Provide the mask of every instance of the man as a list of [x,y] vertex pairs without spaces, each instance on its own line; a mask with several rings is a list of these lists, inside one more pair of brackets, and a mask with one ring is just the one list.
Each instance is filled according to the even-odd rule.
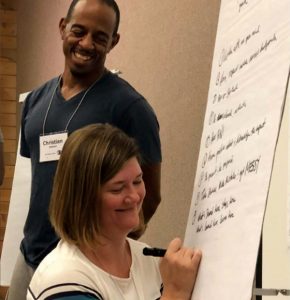
[[[65,67],[62,75],[51,80],[32,92],[27,98],[23,109],[21,138],[21,155],[31,158],[32,168],[32,181],[30,205],[28,214],[24,229],[24,238],[21,243],[21,253],[18,258],[14,271],[8,296],[8,300],[18,300],[25,299],[26,290],[35,269],[45,256],[56,246],[58,239],[50,224],[48,217],[48,209],[53,179],[62,147],[68,135],[75,130],[91,123],[109,123],[118,127],[137,140],[144,162],[142,166],[143,176],[147,189],[147,194],[143,205],[145,223],[147,223],[156,210],[160,200],[160,178],[161,156],[158,121],[152,109],[145,99],[125,81],[107,70],[105,66],[106,55],[118,44],[120,38],[118,31],[120,15],[118,7],[114,0],[73,0],[66,17],[62,19],[59,24],[60,33],[63,43],[63,50],[65,58]],[[139,237],[144,230],[135,231],[135,238]]]
[[5,172],[4,163],[4,152],[3,145],[4,141],[2,131],[0,127],[0,185],[2,185],[4,178],[4,170]]

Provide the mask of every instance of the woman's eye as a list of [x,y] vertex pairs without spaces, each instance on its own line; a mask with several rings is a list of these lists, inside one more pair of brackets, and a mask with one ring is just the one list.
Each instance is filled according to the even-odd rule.
[[121,193],[123,188],[122,187],[120,188],[112,189],[111,192],[115,194]]
[[138,185],[142,183],[144,181],[142,179],[134,181],[134,185]]

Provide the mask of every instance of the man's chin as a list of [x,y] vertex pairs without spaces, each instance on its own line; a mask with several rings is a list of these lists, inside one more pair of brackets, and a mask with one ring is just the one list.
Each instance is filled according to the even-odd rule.
[[97,69],[92,69],[80,68],[71,68],[70,71],[73,76],[77,78],[79,77],[80,78],[93,75],[93,70],[95,71]]

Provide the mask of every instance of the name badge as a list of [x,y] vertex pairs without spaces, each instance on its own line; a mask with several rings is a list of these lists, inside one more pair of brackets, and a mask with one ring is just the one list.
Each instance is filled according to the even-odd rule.
[[39,161],[42,162],[56,161],[59,160],[64,144],[68,137],[68,133],[66,132],[60,132],[62,133],[57,133],[46,135],[44,135],[40,136],[40,141],[39,139],[40,145],[40,157]]

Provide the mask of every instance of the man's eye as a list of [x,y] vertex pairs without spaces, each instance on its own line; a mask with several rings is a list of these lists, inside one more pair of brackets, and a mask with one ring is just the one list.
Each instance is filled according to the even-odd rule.
[[106,37],[104,36],[99,36],[95,37],[95,42],[102,45],[106,45],[108,41]]
[[107,43],[107,39],[105,38],[99,38],[99,41],[105,43]]
[[84,32],[83,34],[83,31],[78,31],[75,30],[71,32],[77,37],[79,37],[83,36]]

